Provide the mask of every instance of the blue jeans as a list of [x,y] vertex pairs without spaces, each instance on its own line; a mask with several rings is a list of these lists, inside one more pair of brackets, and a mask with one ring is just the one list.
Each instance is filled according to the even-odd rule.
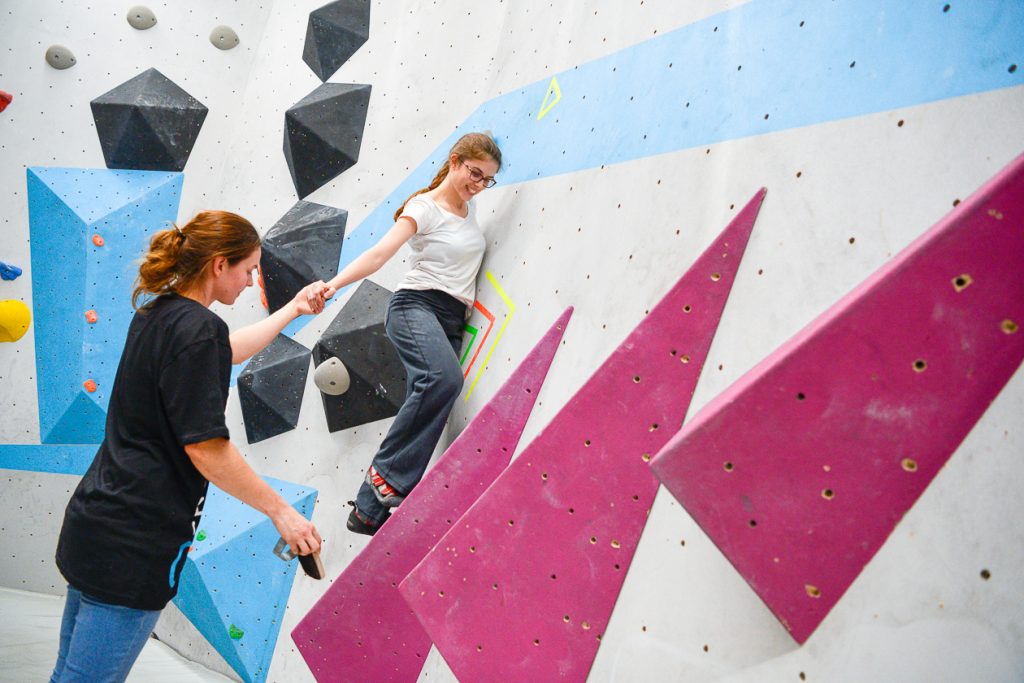
[[124,681],[158,620],[161,611],[146,611],[101,602],[84,594],[69,585],[61,628],[58,658],[49,683],[119,683]]
[[[445,293],[433,290],[399,290],[390,298],[384,327],[405,366],[407,375],[406,398],[373,460],[377,472],[394,488],[407,495],[422,477],[454,404],[463,386],[463,376],[458,357],[465,321],[466,304]],[[356,505],[363,514],[380,524],[387,518],[389,511],[377,499],[370,485],[364,481],[357,495]]]

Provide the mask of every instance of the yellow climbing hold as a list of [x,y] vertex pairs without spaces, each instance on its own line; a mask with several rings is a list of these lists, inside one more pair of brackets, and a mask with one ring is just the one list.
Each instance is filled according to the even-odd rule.
[[537,117],[538,122],[560,101],[562,94],[556,78],[553,76]]
[[2,300],[0,304],[0,342],[16,342],[27,332],[31,322],[31,316],[29,308],[22,302],[18,300]]

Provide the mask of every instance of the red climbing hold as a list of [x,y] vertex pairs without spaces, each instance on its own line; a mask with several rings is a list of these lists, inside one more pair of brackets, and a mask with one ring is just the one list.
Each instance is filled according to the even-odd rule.
[[100,247],[104,246],[105,242],[102,236],[98,234],[93,234],[92,240],[95,246]]
[[84,388],[90,393],[94,393],[97,389],[97,383],[92,379],[87,379],[83,384]]
[[4,111],[8,105],[12,101],[13,97],[12,95],[4,91],[0,90],[0,112]]
[[98,319],[97,311],[91,309],[87,311],[86,310],[85,315],[87,322],[92,323],[96,323]]

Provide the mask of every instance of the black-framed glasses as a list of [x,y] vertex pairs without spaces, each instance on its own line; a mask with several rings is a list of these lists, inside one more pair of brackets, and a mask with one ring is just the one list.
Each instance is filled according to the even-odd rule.
[[485,176],[481,170],[462,161],[462,163],[469,171],[471,181],[478,183],[482,182],[485,188],[490,188],[496,185],[496,179],[492,176]]

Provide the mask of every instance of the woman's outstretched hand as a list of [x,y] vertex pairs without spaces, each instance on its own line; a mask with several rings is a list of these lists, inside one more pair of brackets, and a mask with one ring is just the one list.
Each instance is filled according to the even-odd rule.
[[318,281],[311,283],[298,292],[293,299],[297,314],[302,315],[313,315],[318,314],[323,311],[327,303],[337,291],[322,281]]

